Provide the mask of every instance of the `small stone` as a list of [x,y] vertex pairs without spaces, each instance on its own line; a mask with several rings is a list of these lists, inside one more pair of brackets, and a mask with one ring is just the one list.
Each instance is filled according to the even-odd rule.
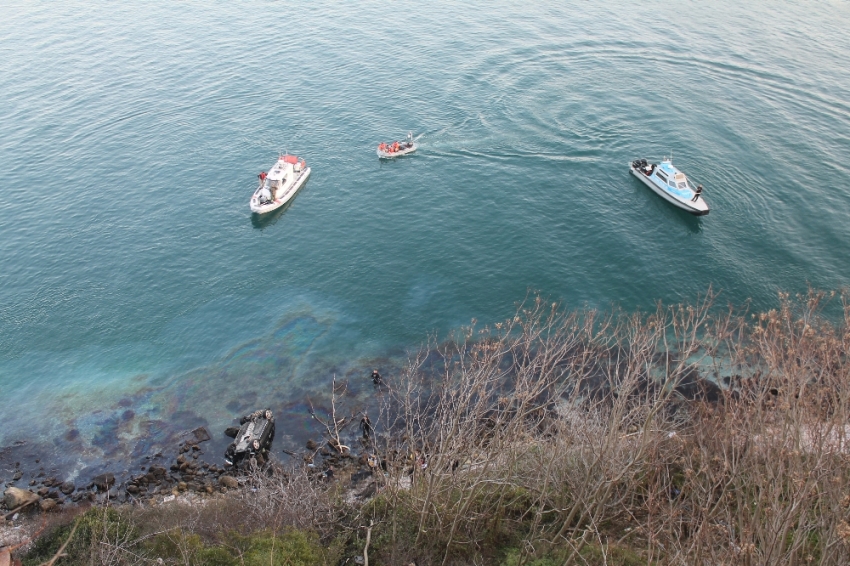
[[177,489],[181,492],[186,491],[187,487],[188,487],[186,482],[181,481],[181,482],[178,483]]
[[317,446],[316,442],[311,439],[309,440],[308,440],[306,444],[306,448],[309,450],[316,450],[318,446]]
[[17,470],[14,475],[13,478],[14,481],[20,480],[23,474],[23,472],[19,470]]
[[204,486],[204,491],[209,494],[212,494],[214,490],[213,486],[209,484],[208,484]]
[[45,499],[40,501],[39,505],[42,512],[48,512],[52,510],[57,507],[57,502],[53,499]]
[[50,491],[48,487],[42,486],[44,487],[39,488],[36,492],[40,497],[46,497],[49,492]]
[[182,454],[177,457],[176,462],[180,465],[184,464],[186,461],[186,457]]
[[171,490],[171,492],[172,496],[176,496],[179,495],[179,491],[176,487]]
[[134,495],[139,493],[139,487],[133,484],[129,484],[126,488],[127,492]]
[[65,482],[61,485],[60,490],[63,494],[68,495],[69,495],[75,491],[76,487],[74,483],[69,481]]

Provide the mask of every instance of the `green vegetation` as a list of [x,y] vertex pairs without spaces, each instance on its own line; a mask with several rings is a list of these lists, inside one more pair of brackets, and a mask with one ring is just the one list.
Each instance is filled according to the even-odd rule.
[[[334,564],[338,561],[338,546],[321,544],[317,533],[288,529],[276,534],[270,531],[261,531],[243,535],[236,532],[220,533],[216,540],[205,540],[198,534],[186,532],[180,528],[154,533],[145,533],[150,524],[131,525],[140,517],[130,509],[94,508],[80,515],[73,523],[56,527],[37,540],[22,562],[26,566],[36,566],[47,562],[59,553],[60,549],[67,542],[56,564],[132,564],[155,563],[158,558],[164,563],[206,566],[264,566],[270,564],[289,564],[293,566],[318,566]],[[150,520],[160,513],[167,514],[169,510],[163,509],[158,513],[147,513],[146,518]]]

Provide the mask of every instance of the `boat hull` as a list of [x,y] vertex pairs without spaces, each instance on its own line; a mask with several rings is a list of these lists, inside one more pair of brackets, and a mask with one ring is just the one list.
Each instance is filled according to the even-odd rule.
[[267,204],[256,204],[252,201],[250,204],[250,208],[253,213],[261,215],[275,211],[288,203],[306,182],[311,173],[311,167],[306,167],[300,173],[296,180],[292,183],[281,197]]
[[679,199],[665,191],[652,182],[652,180],[635,168],[630,163],[629,168],[631,173],[666,201],[673,205],[694,215],[699,216],[707,215],[710,211],[708,206],[704,199],[700,196],[696,202]]

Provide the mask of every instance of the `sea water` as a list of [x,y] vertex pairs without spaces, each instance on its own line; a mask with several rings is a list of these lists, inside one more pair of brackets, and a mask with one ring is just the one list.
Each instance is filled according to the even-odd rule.
[[[774,307],[777,292],[844,286],[850,278],[850,4],[842,2],[743,4],[736,2],[429,2],[384,1],[351,3],[240,2],[230,3],[5,2],[0,10],[0,448],[0,479],[14,460],[42,460],[66,476],[122,467],[171,446],[184,430],[206,425],[222,449],[222,429],[243,413],[269,405],[279,416],[277,447],[293,449],[318,432],[309,412],[326,410],[331,381],[348,382],[348,411],[367,406],[375,394],[367,374],[376,366],[389,378],[422,343],[476,319],[486,324],[510,315],[528,293],[540,293],[570,308],[652,308],[656,301],[685,302],[712,288],[726,302]],[[655,162],[672,154],[675,164],[703,187],[713,212],[699,219],[673,208],[628,174],[627,163],[640,156]],[[251,217],[247,202],[260,174],[285,151],[303,157],[314,173],[289,208],[261,218]],[[379,162],[374,147],[410,132],[420,137],[416,155]]]

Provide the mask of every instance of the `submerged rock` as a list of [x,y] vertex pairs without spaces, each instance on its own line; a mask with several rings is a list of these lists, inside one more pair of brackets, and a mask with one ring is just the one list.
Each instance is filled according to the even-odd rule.
[[192,435],[193,434],[197,442],[203,442],[207,441],[211,439],[211,437],[208,432],[204,427],[198,427],[192,431]]

